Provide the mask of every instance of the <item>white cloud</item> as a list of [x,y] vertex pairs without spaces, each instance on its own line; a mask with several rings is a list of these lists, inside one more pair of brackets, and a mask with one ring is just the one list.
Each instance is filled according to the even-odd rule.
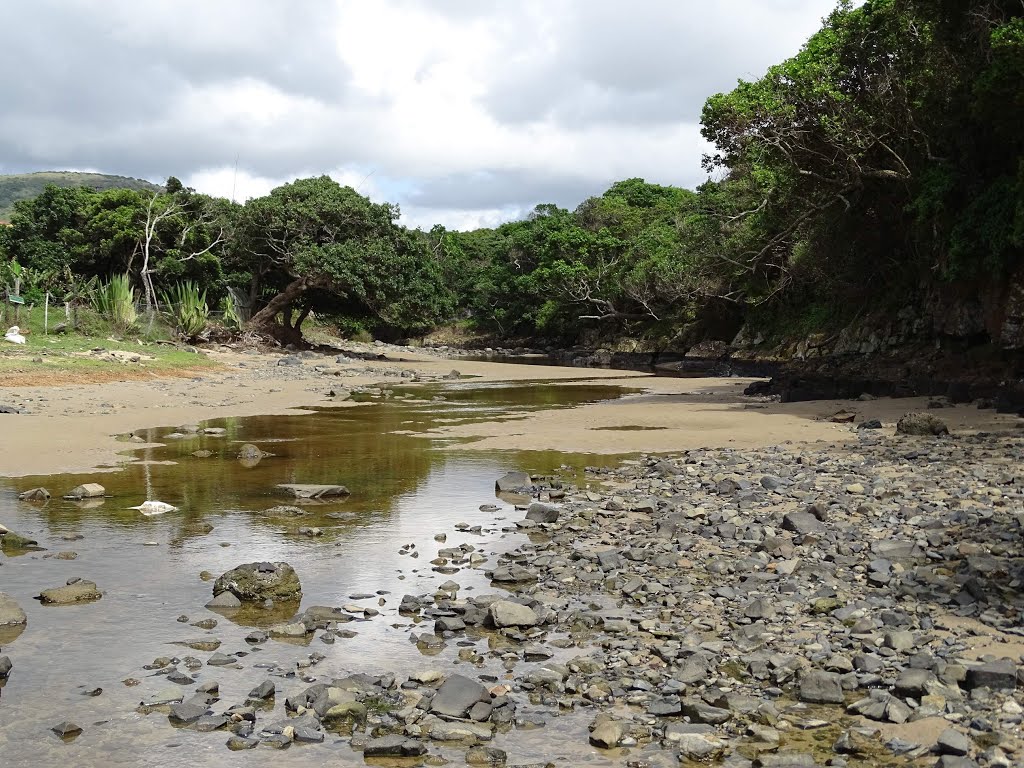
[[[622,178],[641,176],[655,182],[691,186],[703,180],[699,159],[708,148],[699,134],[699,112],[704,98],[794,53],[834,5],[834,0],[637,0],[627,5],[611,0],[523,0],[519,3],[482,3],[465,0],[300,0],[287,4],[261,0],[152,0],[36,0],[5,9],[5,25],[0,30],[0,67],[34,72],[32,78],[5,81],[4,110],[0,117],[0,170],[17,171],[86,166],[160,181],[172,174],[203,192],[246,199],[300,176],[327,173],[377,199],[399,203],[407,224],[470,227],[518,216],[540,201],[571,207]],[[45,29],[61,62],[39,47],[23,29]]]

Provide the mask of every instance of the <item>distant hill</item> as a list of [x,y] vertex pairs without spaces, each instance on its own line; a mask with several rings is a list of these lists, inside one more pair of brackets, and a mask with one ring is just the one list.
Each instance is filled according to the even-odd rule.
[[9,221],[16,201],[30,199],[39,195],[47,184],[52,184],[62,187],[89,187],[99,191],[115,188],[123,188],[155,192],[163,188],[146,180],[107,174],[53,171],[22,174],[0,175],[0,221]]

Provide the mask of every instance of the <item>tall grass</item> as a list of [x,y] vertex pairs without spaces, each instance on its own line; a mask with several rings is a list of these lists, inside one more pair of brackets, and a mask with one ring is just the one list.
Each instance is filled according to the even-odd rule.
[[206,329],[210,314],[209,308],[207,304],[205,289],[200,290],[199,285],[192,281],[186,281],[173,286],[167,291],[162,293],[162,297],[170,322],[181,336],[188,340],[193,340]]
[[107,283],[99,285],[93,293],[91,299],[94,309],[111,324],[116,331],[124,333],[136,328],[138,319],[136,304],[137,297],[128,275],[114,275]]

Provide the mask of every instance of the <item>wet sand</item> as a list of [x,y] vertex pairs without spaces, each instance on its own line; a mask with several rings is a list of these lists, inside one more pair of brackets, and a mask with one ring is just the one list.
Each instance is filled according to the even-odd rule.
[[[926,399],[877,400],[868,402],[828,401],[792,404],[760,403],[741,394],[749,379],[690,379],[657,377],[635,372],[461,361],[390,350],[389,359],[348,365],[359,376],[326,376],[314,370],[315,364],[333,364],[333,358],[307,359],[301,367],[278,367],[280,356],[220,352],[209,353],[222,367],[190,377],[75,385],[10,387],[0,390],[0,402],[28,409],[28,414],[1,416],[5,438],[0,444],[0,475],[8,477],[115,469],[129,458],[122,454],[130,447],[117,438],[143,428],[199,423],[213,418],[282,414],[309,407],[351,406],[328,396],[329,390],[385,383],[410,383],[381,373],[385,370],[410,370],[424,376],[442,376],[457,368],[465,382],[488,383],[538,381],[544,386],[567,386],[588,380],[640,390],[619,400],[566,409],[543,410],[515,419],[438,428],[433,435],[473,439],[459,447],[478,449],[528,449],[613,454],[674,451],[702,447],[749,447],[787,442],[848,442],[856,437],[850,424],[834,424],[826,418],[841,409],[856,411],[858,421],[878,418],[889,430],[905,412],[926,408]],[[1020,419],[962,406],[936,411],[954,430],[1013,430]]]

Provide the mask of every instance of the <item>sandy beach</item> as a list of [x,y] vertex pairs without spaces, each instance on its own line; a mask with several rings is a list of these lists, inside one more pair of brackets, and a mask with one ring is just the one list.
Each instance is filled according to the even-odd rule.
[[[577,407],[536,411],[516,419],[439,428],[432,434],[474,439],[460,446],[481,449],[532,449],[611,454],[676,451],[696,448],[753,447],[787,442],[848,442],[856,436],[851,425],[833,423],[827,419],[841,409],[856,412],[856,422],[878,418],[888,430],[903,413],[928,407],[924,398],[861,402],[827,401],[791,404],[763,403],[741,394],[749,379],[691,379],[658,377],[632,372],[463,361],[387,349],[387,359],[336,366],[331,357],[305,358],[299,366],[279,366],[282,355],[209,352],[219,367],[183,377],[139,378],[144,372],[126,366],[125,380],[92,384],[5,387],[0,390],[0,403],[24,409],[27,413],[3,415],[6,439],[0,445],[0,475],[11,477],[57,473],[113,470],[128,459],[123,452],[141,445],[123,443],[123,436],[144,428],[193,424],[216,418],[279,414],[316,406],[360,407],[328,396],[330,391],[387,382],[409,384],[409,378],[397,379],[393,374],[408,370],[427,380],[459,370],[463,381],[483,383],[537,381],[546,386],[568,386],[584,382],[623,386],[637,391],[620,399]],[[1019,419],[965,405],[936,411],[954,431],[1012,430]]]

